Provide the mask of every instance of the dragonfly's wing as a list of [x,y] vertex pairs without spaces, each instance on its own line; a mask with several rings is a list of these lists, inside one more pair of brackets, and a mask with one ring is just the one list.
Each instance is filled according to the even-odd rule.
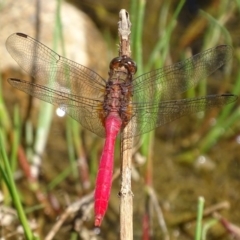
[[132,115],[131,122],[133,130],[126,133],[125,138],[128,138],[146,133],[160,126],[170,122],[184,116],[194,113],[202,111],[215,107],[222,107],[222,106],[233,102],[237,100],[238,96],[231,94],[224,94],[220,95],[211,95],[204,97],[188,99],[175,100],[163,101],[157,104],[147,103],[132,103]]
[[[10,54],[15,60],[24,70],[35,78],[35,84],[44,85],[55,90],[88,98],[90,96],[97,100],[102,100],[105,86],[106,85],[105,80],[96,73],[88,68],[74,62],[59,55],[47,47],[36,40],[22,33],[14,33],[7,39],[6,44],[7,49]],[[54,99],[51,99],[52,103],[54,103]]]
[[53,104],[59,107],[73,118],[81,123],[82,126],[96,134],[101,137],[105,137],[105,131],[101,121],[100,115],[102,107],[102,102],[92,99],[82,97],[64,92],[59,91],[48,88],[44,86],[26,81],[13,78],[7,79],[11,85],[28,94],[45,101]]
[[194,87],[200,80],[206,77],[211,74],[231,59],[232,53],[232,47],[225,45],[221,45],[214,48],[212,48],[195,55],[192,57],[183,61],[149,72],[138,77],[133,81],[134,97],[134,101],[148,102],[152,101],[157,102],[161,100],[165,100],[174,99],[176,95],[185,91],[190,88]]

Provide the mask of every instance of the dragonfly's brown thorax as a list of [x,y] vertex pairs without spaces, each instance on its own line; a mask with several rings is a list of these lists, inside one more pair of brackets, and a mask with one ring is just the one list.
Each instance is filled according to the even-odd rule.
[[119,116],[122,120],[122,127],[125,127],[129,121],[131,117],[131,104],[130,104],[133,93],[132,84],[133,75],[136,73],[137,69],[136,63],[130,58],[126,56],[121,56],[123,57],[118,57],[113,59],[110,63],[109,67],[110,69],[109,74],[109,78],[106,86],[106,90],[104,99],[104,103],[103,107],[104,111],[102,116],[103,124],[106,118],[110,113],[113,115]]

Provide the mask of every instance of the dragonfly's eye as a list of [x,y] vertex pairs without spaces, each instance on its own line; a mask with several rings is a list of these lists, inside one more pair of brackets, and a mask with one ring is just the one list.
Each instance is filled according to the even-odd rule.
[[118,68],[121,63],[122,59],[121,57],[117,57],[113,59],[112,60],[109,65],[109,68],[112,70]]
[[137,66],[135,62],[130,58],[128,58],[126,62],[126,66],[128,70],[131,74],[135,74],[137,71]]

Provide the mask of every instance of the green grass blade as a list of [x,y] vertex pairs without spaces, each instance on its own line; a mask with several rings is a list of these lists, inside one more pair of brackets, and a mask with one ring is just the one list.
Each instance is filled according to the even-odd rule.
[[201,240],[202,228],[202,220],[204,207],[204,203],[205,201],[203,197],[199,197],[198,202],[197,218],[196,228],[195,235],[195,240]]
[[[26,239],[31,240],[36,239],[38,239],[34,237],[32,232],[30,228],[22,206],[21,201],[19,197],[19,194],[15,185],[12,172],[7,155],[5,149],[6,149],[5,146],[3,138],[3,133],[1,129],[0,132],[0,139],[1,153],[4,164],[4,170],[5,174],[3,174],[3,176],[6,181],[7,186],[12,198],[12,200],[17,211],[19,219],[23,227]],[[1,172],[3,173],[2,168],[1,166]]]
[[213,226],[218,223],[218,220],[214,219],[212,219],[203,225],[202,234],[202,240],[207,240],[207,233],[209,229]]
[[13,137],[12,148],[10,160],[11,164],[12,171],[15,172],[15,171],[17,167],[17,153],[20,141],[21,127],[20,120],[20,116],[19,109],[17,105],[15,105],[14,110],[14,120],[13,133]]

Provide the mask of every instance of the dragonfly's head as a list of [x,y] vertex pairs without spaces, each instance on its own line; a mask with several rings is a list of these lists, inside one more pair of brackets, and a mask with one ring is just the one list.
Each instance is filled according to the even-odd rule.
[[113,58],[115,59],[111,59],[113,60],[111,61],[109,66],[110,70],[118,70],[123,67],[127,70],[129,74],[134,75],[137,71],[137,66],[135,62],[130,58],[125,55],[122,55],[124,56]]

